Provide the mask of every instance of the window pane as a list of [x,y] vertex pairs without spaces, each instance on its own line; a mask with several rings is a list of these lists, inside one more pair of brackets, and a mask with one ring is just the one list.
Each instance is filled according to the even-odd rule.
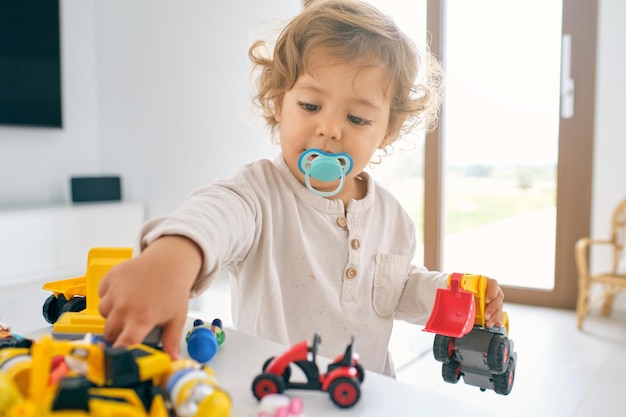
[[556,175],[558,142],[562,3],[558,1],[529,0],[523,1],[482,0],[473,2],[447,1],[445,13],[445,50],[446,86],[444,131],[444,180],[445,234],[443,256],[443,270],[492,275],[505,285],[550,289],[554,287],[554,265],[556,218]]

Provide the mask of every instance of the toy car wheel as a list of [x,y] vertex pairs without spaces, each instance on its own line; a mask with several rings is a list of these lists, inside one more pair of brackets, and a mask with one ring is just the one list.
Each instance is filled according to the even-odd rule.
[[86,308],[86,297],[73,297],[69,300],[62,306],[61,310],[61,314],[68,312],[80,312]]
[[494,335],[490,342],[488,349],[487,364],[490,372],[497,374],[501,374],[506,371],[509,363],[510,349],[510,342],[504,335]]
[[365,375],[365,371],[362,365],[356,362],[355,367],[357,371],[357,375],[360,383],[361,383],[364,381]]
[[279,377],[273,374],[267,373],[263,373],[255,378],[252,385],[252,389],[253,393],[258,400],[260,400],[265,396],[271,394],[279,394],[284,391],[285,387],[283,380]]
[[513,358],[511,358],[508,364],[507,370],[503,373],[498,375],[493,375],[494,391],[498,394],[503,395],[507,395],[511,392],[513,385],[514,381],[515,367],[515,362]]
[[[290,379],[291,375],[291,367],[287,366],[282,376],[285,383],[288,383]],[[265,372],[270,363],[275,359],[274,355],[273,357],[271,357],[265,361],[262,368],[263,372]]]
[[444,381],[448,383],[453,383],[453,384],[457,383],[460,378],[461,374],[461,370],[460,363],[453,359],[446,363],[442,364],[442,376]]
[[454,339],[444,335],[436,334],[434,339],[433,346],[433,352],[435,360],[440,362],[445,363],[449,362],[453,355]]
[[329,389],[330,396],[333,402],[338,406],[342,408],[347,408],[352,406],[359,400],[361,391],[360,390],[360,384],[356,379],[341,377],[333,381],[330,386]]
[[48,323],[53,324],[56,322],[61,314],[61,310],[67,301],[61,293],[58,297],[53,294],[53,295],[48,296],[43,305],[42,312],[44,318]]
[[265,372],[270,363],[275,359],[275,356],[273,356],[271,357],[265,361],[262,367],[263,372]]

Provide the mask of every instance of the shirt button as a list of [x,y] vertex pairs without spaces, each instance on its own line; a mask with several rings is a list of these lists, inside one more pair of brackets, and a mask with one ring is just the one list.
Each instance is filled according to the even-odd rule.
[[351,279],[355,278],[357,274],[357,270],[355,268],[351,267],[346,270],[346,277],[350,279]]
[[360,243],[359,239],[353,239],[351,242],[351,247],[356,250],[358,250],[360,247]]
[[337,218],[336,222],[339,227],[346,227],[347,223],[347,219],[344,217],[342,216]]

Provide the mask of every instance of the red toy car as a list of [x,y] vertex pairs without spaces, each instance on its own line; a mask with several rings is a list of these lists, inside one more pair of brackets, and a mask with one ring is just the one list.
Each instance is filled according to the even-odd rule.
[[[280,356],[269,358],[263,366],[263,372],[254,379],[252,386],[252,391],[256,398],[260,400],[266,395],[281,393],[286,389],[295,389],[318,390],[329,393],[332,400],[336,405],[342,408],[348,408],[357,403],[360,397],[360,386],[364,379],[364,369],[358,362],[358,356],[353,352],[354,337],[343,355],[336,358],[328,367],[326,373],[320,374],[316,361],[317,346],[321,341],[320,334],[316,333],[310,348],[305,340],[293,346]],[[291,381],[291,364],[295,365],[301,369],[307,380],[303,382]]]

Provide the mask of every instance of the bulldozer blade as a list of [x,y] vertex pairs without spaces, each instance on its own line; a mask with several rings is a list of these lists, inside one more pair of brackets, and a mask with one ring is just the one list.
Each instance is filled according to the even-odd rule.
[[452,279],[450,282],[450,288],[438,288],[436,293],[435,300],[432,312],[425,326],[424,331],[430,332],[456,338],[464,336],[472,330],[475,321],[476,311],[474,296],[472,292],[466,291],[461,288],[459,280]]

